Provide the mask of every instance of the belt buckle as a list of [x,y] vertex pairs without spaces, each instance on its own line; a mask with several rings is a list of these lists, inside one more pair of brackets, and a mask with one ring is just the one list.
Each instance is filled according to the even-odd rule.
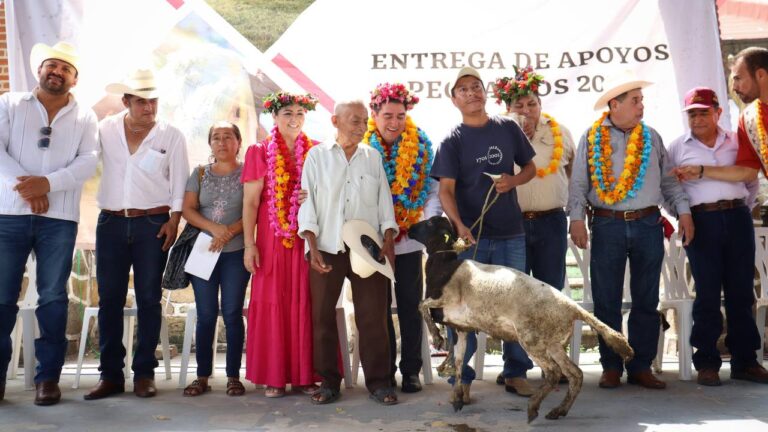
[[629,211],[625,211],[623,212],[623,216],[625,221],[633,221],[639,219],[640,213],[639,211],[635,210],[631,210]]
[[125,217],[127,218],[130,217],[129,214],[129,209],[125,208],[124,210],[123,208],[124,216]]
[[732,208],[732,201],[726,200],[720,200],[716,202],[717,209],[720,210],[726,210]]

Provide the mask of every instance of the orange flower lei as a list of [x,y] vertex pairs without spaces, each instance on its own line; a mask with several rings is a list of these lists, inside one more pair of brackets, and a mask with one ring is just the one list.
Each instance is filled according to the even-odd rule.
[[598,199],[609,205],[623,201],[627,196],[634,197],[642,186],[651,150],[650,133],[642,121],[632,130],[627,145],[624,166],[617,182],[613,172],[611,159],[612,151],[609,128],[602,125],[609,112],[604,112],[600,119],[595,122],[588,135],[588,163],[592,185],[595,189]]
[[554,173],[558,170],[563,152],[563,148],[562,133],[559,125],[552,116],[542,112],[542,116],[549,120],[549,125],[553,138],[553,150],[551,160],[546,168],[541,168],[537,169],[537,176],[541,178]]
[[768,166],[768,134],[766,134],[766,130],[763,121],[763,115],[762,104],[758,98],[755,102],[756,106],[756,122],[759,141],[759,152],[764,166]]

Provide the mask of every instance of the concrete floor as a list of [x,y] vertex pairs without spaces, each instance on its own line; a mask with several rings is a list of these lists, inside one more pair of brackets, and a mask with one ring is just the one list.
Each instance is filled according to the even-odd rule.
[[[61,380],[63,399],[58,405],[47,407],[33,406],[34,392],[23,390],[23,378],[8,381],[5,399],[0,405],[0,431],[190,431],[194,430],[315,431],[437,431],[454,432],[551,430],[596,432],[605,431],[676,431],[734,431],[739,432],[768,431],[768,386],[729,380],[727,362],[721,372],[725,384],[718,388],[708,388],[677,380],[677,363],[665,363],[662,378],[668,382],[668,390],[654,391],[626,385],[614,390],[603,390],[596,386],[601,371],[594,354],[584,354],[581,366],[585,374],[584,387],[569,415],[561,420],[549,421],[542,416],[560,401],[566,388],[562,386],[544,401],[541,416],[529,426],[526,421],[527,400],[507,393],[493,382],[502,365],[500,356],[486,356],[485,381],[476,382],[472,388],[473,403],[456,414],[447,402],[450,388],[441,377],[418,394],[399,394],[400,404],[385,408],[370,400],[362,382],[355,389],[342,389],[342,398],[335,404],[320,406],[310,404],[307,396],[290,394],[282,399],[268,399],[251,384],[245,385],[249,393],[237,399],[224,395],[225,381],[222,368],[217,370],[217,378],[212,380],[213,392],[194,398],[183,398],[178,388],[178,359],[174,364],[174,380],[166,381],[158,368],[159,395],[153,399],[138,399],[131,393],[98,401],[85,402],[81,396],[99,379],[94,365],[86,369],[79,390],[70,389],[74,379],[74,368],[67,364]],[[528,374],[534,383],[538,382],[539,370],[535,369]],[[443,358],[433,358],[434,366],[441,362]]]

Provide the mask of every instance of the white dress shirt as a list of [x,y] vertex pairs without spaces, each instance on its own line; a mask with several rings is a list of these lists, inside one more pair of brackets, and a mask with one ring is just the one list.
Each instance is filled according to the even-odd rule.
[[[316,145],[310,149],[303,166],[301,187],[309,192],[307,199],[301,206],[298,213],[299,233],[309,231],[315,234],[319,251],[335,254],[346,250],[341,235],[344,222],[356,219],[365,220],[382,235],[389,229],[399,231],[395,219],[391,193],[380,155],[376,149],[364,144],[360,144],[348,162],[343,148],[333,140]],[[305,242],[305,252],[309,252],[309,242]]]
[[127,110],[101,120],[99,124],[101,155],[103,163],[103,169],[100,187],[97,197],[99,208],[109,210],[136,209],[148,209],[164,206],[170,206],[172,212],[181,212],[188,174],[190,173],[185,137],[178,129],[162,121],[157,121],[134,154],[130,154],[125,134],[124,121]]
[[[50,122],[46,109],[33,92],[21,93],[5,93],[0,98],[0,215],[33,215],[29,204],[13,189],[18,183],[17,176],[46,176],[50,185],[50,191],[47,195],[49,206],[48,212],[41,216],[78,222],[82,187],[85,181],[94,174],[97,162],[97,117],[90,108],[80,106],[71,94],[67,105],[58,111]],[[50,143],[47,149],[38,148],[38,141],[42,136],[40,129],[47,126],[51,127]]]
[[[714,147],[709,147],[688,132],[671,143],[667,151],[674,167],[686,165],[699,166],[731,166],[735,164],[738,150],[738,142],[735,134],[718,128],[718,133]],[[747,186],[744,182],[730,182],[706,178],[691,180],[682,182],[683,188],[689,197],[691,206],[706,203],[712,203],[721,200],[746,199],[750,196]]]

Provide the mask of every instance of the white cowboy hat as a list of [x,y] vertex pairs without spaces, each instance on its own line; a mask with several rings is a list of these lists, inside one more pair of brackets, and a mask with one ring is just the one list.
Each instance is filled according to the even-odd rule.
[[639,88],[644,88],[653,84],[652,82],[641,80],[640,81],[632,70],[625,70],[608,78],[605,83],[603,92],[595,104],[594,110],[600,110],[606,107],[610,100],[628,91]]
[[128,94],[140,97],[146,99],[153,99],[158,97],[159,95],[154,74],[151,69],[137,69],[121,82],[108,84],[105,89],[109,93],[121,95]]
[[350,263],[353,272],[362,278],[367,278],[377,271],[381,273],[392,281],[395,281],[394,273],[388,259],[377,261],[382,245],[378,232],[368,223],[362,220],[350,220],[345,223],[342,228],[342,238],[350,250]]
[[42,43],[38,43],[34,45],[30,53],[30,64],[33,74],[37,77],[38,70],[44,61],[50,59],[55,59],[63,61],[72,65],[75,69],[79,71],[79,56],[75,47],[71,44],[66,42],[61,41],[51,46]]

